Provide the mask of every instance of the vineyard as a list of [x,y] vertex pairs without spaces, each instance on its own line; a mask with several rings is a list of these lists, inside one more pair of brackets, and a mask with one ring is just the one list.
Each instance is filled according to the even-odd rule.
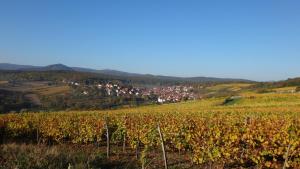
[[110,149],[114,146],[121,146],[125,152],[128,147],[136,152],[136,157],[140,162],[141,168],[151,167],[148,153],[157,148],[161,151],[160,157],[165,157],[163,166],[168,167],[168,154],[173,153],[184,153],[189,155],[190,162],[200,167],[213,165],[222,168],[236,168],[240,167],[249,168],[253,167],[264,168],[300,168],[300,94],[253,94],[249,93],[243,95],[232,104],[224,105],[225,98],[216,98],[172,104],[105,111],[38,113],[9,114],[0,116],[1,141],[14,140],[26,140],[41,144],[51,145],[58,144],[67,144],[84,145],[93,144],[106,147],[107,158],[110,158]]

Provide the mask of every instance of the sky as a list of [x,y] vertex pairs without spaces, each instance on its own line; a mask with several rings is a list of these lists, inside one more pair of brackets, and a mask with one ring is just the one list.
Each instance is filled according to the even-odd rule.
[[194,0],[106,0],[81,0],[0,0],[0,63],[8,63],[36,65],[41,66],[58,63],[62,63],[69,66],[85,67],[97,69],[112,69],[136,73],[144,73],[187,77],[198,76],[233,78],[242,78],[261,81],[280,80],[300,76],[300,0],[294,0]]

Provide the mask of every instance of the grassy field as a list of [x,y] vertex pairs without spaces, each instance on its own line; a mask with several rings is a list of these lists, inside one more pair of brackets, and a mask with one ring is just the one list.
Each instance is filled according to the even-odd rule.
[[[28,81],[12,83],[8,83],[7,81],[0,81],[0,90],[6,91],[12,93],[17,93],[24,98],[22,101],[34,106],[30,106],[32,107],[36,108],[43,105],[44,101],[43,98],[46,97],[56,96],[61,94],[65,94],[67,93],[71,90],[69,86],[64,84],[52,84],[51,82],[47,81]],[[23,105],[23,108],[13,109],[16,107],[12,106],[15,101],[13,100],[16,100],[14,94],[13,94],[5,96],[8,101],[10,97],[12,101],[11,100],[10,104],[6,102],[3,106],[10,107],[11,107],[10,111],[20,111],[20,109],[26,110],[30,107],[24,107]],[[4,113],[2,112],[0,111],[0,113]]]
[[295,91],[297,87],[293,86],[292,87],[288,87],[276,88],[272,90],[275,90],[277,92],[291,92]]
[[252,85],[254,84],[242,83],[231,83],[229,84],[223,84],[215,85],[211,87],[208,87],[209,90],[213,91],[226,90],[235,91],[239,91]]
[[[296,168],[300,168],[300,93],[273,93],[257,94],[248,92],[229,99],[225,97],[213,98],[179,103],[100,111],[68,111],[44,114],[40,113],[10,114],[0,116],[1,136],[2,140],[0,162],[6,168],[41,168],[45,167],[52,168],[66,168],[69,164],[74,168],[163,168],[161,142],[165,145],[169,168]],[[106,158],[107,138],[107,133],[109,133],[110,156]],[[159,136],[158,127],[161,128],[163,139]],[[48,163],[47,158],[54,158],[53,163]],[[29,161],[42,161],[33,163]],[[59,159],[64,158],[64,163]],[[55,150],[55,154],[50,153]]]
[[45,96],[58,94],[63,93],[65,93],[69,91],[70,89],[70,87],[68,86],[45,86],[47,87],[42,87],[33,89],[33,92],[37,93],[37,94]]
[[37,94],[42,95],[50,95],[67,92],[70,90],[69,86],[65,85],[49,85],[47,81],[45,82],[34,81],[32,82],[23,82],[15,84],[8,84],[8,83],[4,81],[0,81],[0,88],[3,89],[11,91],[28,92]]
[[9,82],[7,81],[0,81],[0,85],[3,84],[7,84]]

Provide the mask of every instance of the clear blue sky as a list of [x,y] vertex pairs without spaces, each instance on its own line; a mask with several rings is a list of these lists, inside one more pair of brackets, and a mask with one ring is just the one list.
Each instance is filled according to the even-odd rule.
[[71,66],[78,66],[99,69],[107,68],[131,72],[181,76],[205,76],[243,78],[255,80],[277,80],[300,76],[300,0],[221,0],[217,1],[211,0],[204,1],[200,0],[138,0],[134,1],[126,0],[89,1],[69,0],[35,0],[0,0],[0,62],[6,62],[19,64],[46,65],[56,63],[61,63]]

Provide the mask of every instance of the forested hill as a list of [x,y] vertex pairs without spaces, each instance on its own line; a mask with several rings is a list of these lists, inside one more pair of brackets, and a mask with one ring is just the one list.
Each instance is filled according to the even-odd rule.
[[263,88],[268,89],[284,87],[296,86],[300,86],[300,77],[296,78],[290,78],[286,80],[279,81],[273,82],[265,82],[257,83],[257,84],[252,86],[252,88]]

